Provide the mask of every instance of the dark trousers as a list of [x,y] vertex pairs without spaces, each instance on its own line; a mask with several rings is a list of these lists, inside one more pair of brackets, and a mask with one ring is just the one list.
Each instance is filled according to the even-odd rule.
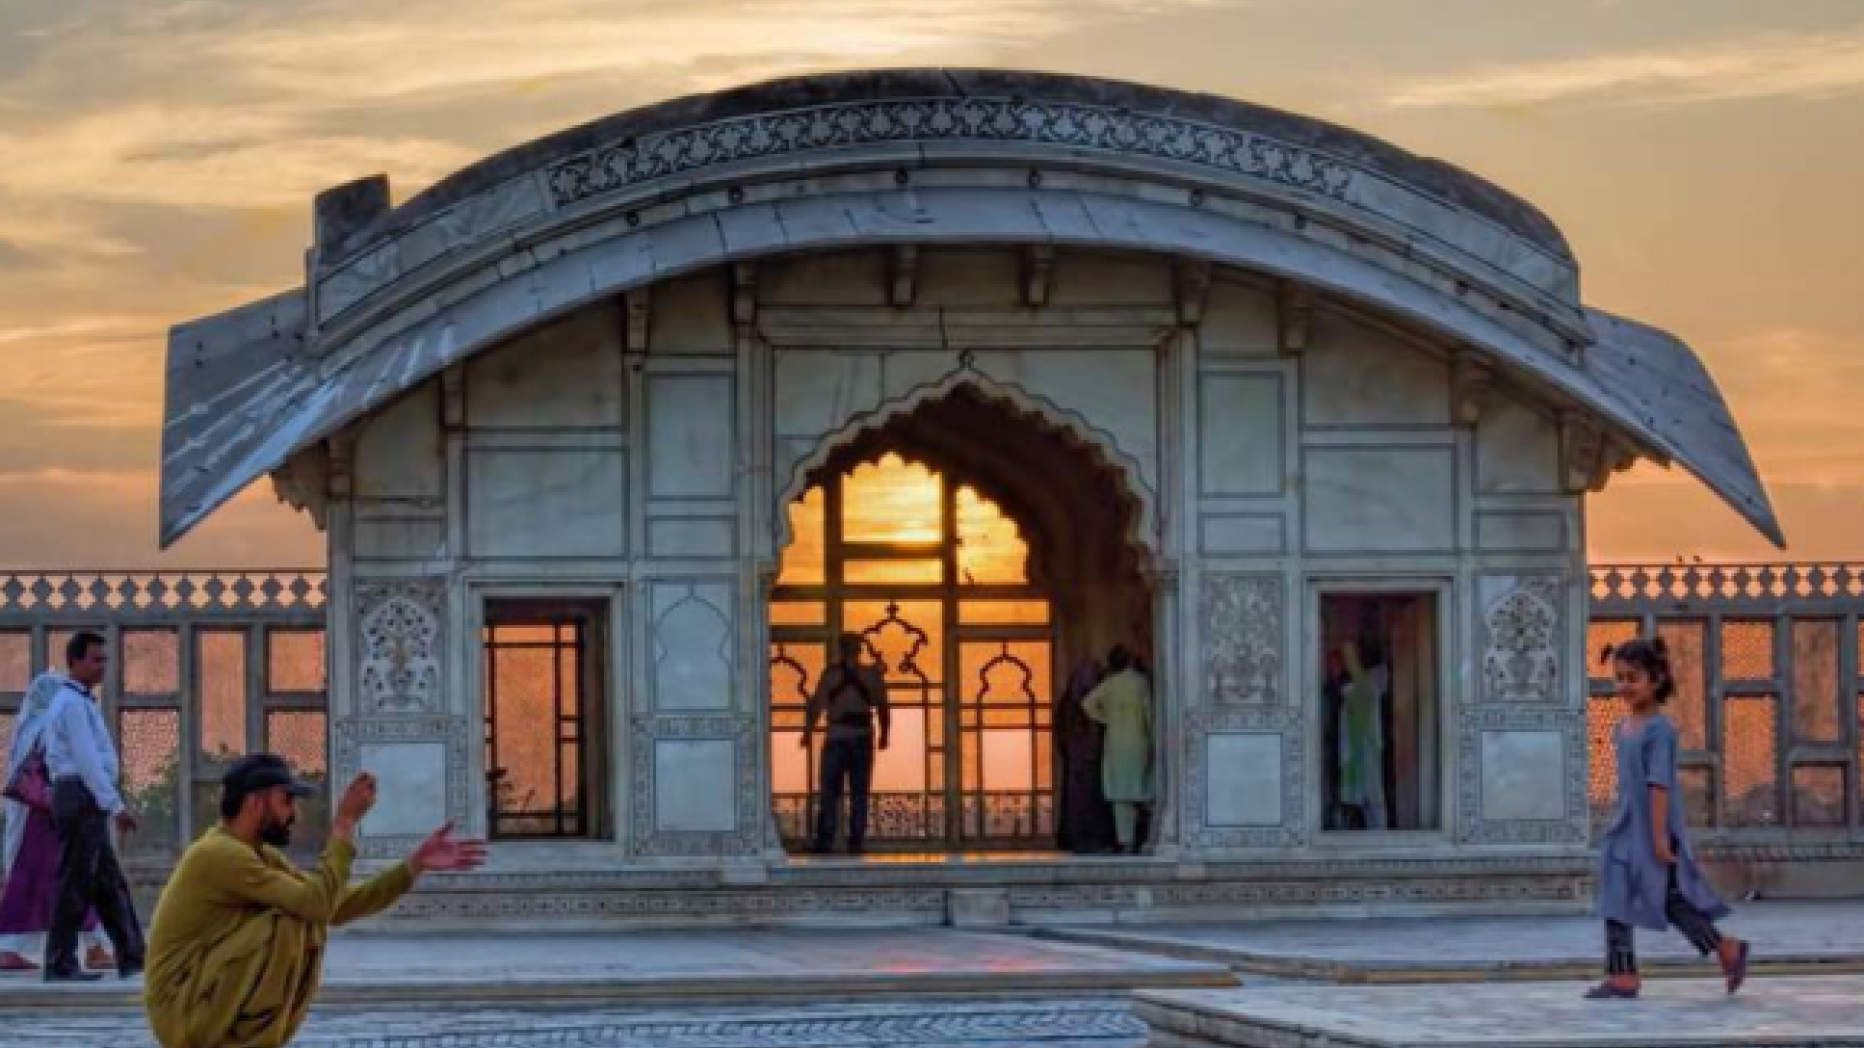
[[871,732],[857,737],[831,738],[825,741],[821,759],[819,807],[814,845],[817,850],[825,851],[833,847],[837,833],[845,781],[850,800],[848,843],[851,850],[862,848],[867,825],[870,787],[875,754],[874,740]]
[[[1686,937],[1699,954],[1705,957],[1719,949],[1722,939],[1712,920],[1690,903],[1678,887],[1675,869],[1673,865],[1669,871],[1665,902],[1665,914],[1668,921]],[[1609,919],[1606,923],[1607,973],[1611,975],[1634,975],[1638,972],[1632,926]]]
[[119,967],[140,967],[144,958],[144,942],[129,889],[109,837],[109,819],[80,780],[63,778],[54,783],[53,816],[60,840],[59,887],[47,944],[45,967],[49,974],[68,974],[79,969],[77,953],[78,934],[87,910],[94,909],[113,946]]

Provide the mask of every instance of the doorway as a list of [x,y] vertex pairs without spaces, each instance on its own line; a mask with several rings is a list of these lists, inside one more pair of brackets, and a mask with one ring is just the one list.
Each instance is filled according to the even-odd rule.
[[842,632],[856,634],[887,681],[892,722],[891,747],[876,757],[867,841],[874,847],[909,850],[1045,848],[1053,844],[1056,819],[1052,735],[1054,644],[1052,603],[1029,573],[1029,548],[1018,523],[970,483],[891,452],[824,479],[789,508],[794,541],[784,555],[771,607],[771,679],[774,809],[783,838],[799,844],[813,825],[821,733],[802,746],[806,702]]
[[601,746],[590,743],[605,737],[602,710],[605,609],[600,603],[529,600],[487,600],[481,637],[481,677],[489,835],[493,840],[591,838],[603,832]]

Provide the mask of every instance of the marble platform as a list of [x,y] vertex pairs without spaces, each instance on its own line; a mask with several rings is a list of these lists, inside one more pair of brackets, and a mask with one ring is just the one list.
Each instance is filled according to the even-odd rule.
[[[1597,920],[1587,916],[1396,918],[1337,921],[1244,922],[1043,929],[1044,938],[1223,964],[1249,976],[1263,976],[1353,984],[1587,979],[1601,968],[1602,933]],[[1864,973],[1864,900],[1775,902],[1741,904],[1723,928],[1755,942],[1755,971],[1772,975]],[[1651,976],[1701,975],[1709,970],[1678,935],[1639,933],[1638,946],[1644,969]]]
[[[947,1002],[796,1006],[776,1008],[690,1010],[624,1009],[581,1003],[554,1009],[425,1009],[318,1006],[295,1039],[292,1048],[884,1048],[889,1045],[929,1048],[1143,1048],[1146,1031],[1122,1000],[1107,998],[1049,1002],[983,1003],[972,1000],[955,1009]],[[156,1048],[139,1013],[126,1011],[41,1014],[0,1011],[0,1048]]]
[[[340,936],[331,943],[321,1001],[328,1005],[407,1006],[438,1002],[491,1006],[531,1002],[740,1003],[896,1000],[937,995],[985,998],[1118,994],[1139,987],[1235,986],[1235,975],[1223,965],[1008,935],[941,929],[853,929],[840,930],[756,930],[567,935]],[[0,975],[0,1009],[123,1009],[140,1005],[140,981],[48,985],[32,975]]]
[[1726,997],[1719,980],[1670,981],[1649,986],[1640,1001],[1583,1001],[1583,982],[1443,987],[1411,986],[1306,987],[1138,992],[1133,1011],[1150,1029],[1148,1048],[1408,1048],[1641,1048],[1864,1047],[1864,977],[1836,976],[1754,981],[1738,997]]

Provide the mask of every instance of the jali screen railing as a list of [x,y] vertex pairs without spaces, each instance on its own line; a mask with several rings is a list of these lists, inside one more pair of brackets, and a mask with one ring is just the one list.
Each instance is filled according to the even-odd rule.
[[[219,780],[226,756],[262,747],[285,755],[308,777],[327,773],[328,734],[324,632],[324,575],[302,570],[153,572],[151,571],[0,572],[0,727],[9,739],[28,683],[41,669],[64,666],[64,644],[79,629],[104,635],[110,654],[110,672],[101,691],[107,719],[118,732],[126,797],[142,819],[141,830],[123,839],[124,856],[134,865],[162,865],[217,816]],[[317,849],[329,812],[321,796],[303,804],[293,845]]]
[[1593,568],[1588,643],[1593,662],[1588,724],[1591,747],[1590,787],[1595,809],[1609,799],[1614,784],[1608,731],[1618,714],[1607,667],[1596,662],[1602,648],[1638,633],[1654,633],[1667,641],[1678,677],[1678,692],[1669,707],[1683,734],[1682,783],[1692,825],[1710,842],[1815,846],[1864,842],[1864,796],[1860,796],[1860,771],[1864,766],[1864,680],[1860,680],[1860,612],[1864,612],[1864,564],[1728,565],[1679,564],[1668,566],[1600,566]]

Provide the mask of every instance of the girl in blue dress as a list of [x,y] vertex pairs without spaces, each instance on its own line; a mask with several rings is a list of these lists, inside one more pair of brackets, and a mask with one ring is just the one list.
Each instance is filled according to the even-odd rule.
[[1660,638],[1639,639],[1606,650],[1626,713],[1613,730],[1618,792],[1613,817],[1601,837],[1598,889],[1598,910],[1606,925],[1607,978],[1585,994],[1590,999],[1634,999],[1642,987],[1633,946],[1634,926],[1660,931],[1674,925],[1705,958],[1713,952],[1719,959],[1728,993],[1734,994],[1747,978],[1749,943],[1720,934],[1714,924],[1729,912],[1702,875],[1687,836],[1684,808],[1677,781],[1678,730],[1661,708],[1676,689],[1666,646]]

